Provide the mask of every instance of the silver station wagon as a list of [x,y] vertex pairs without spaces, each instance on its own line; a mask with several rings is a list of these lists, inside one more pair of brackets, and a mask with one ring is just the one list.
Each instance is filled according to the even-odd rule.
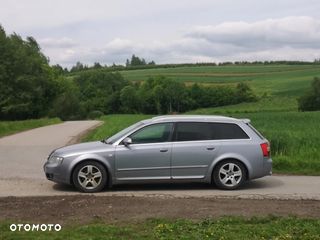
[[83,192],[97,192],[108,186],[124,183],[183,182],[202,182],[215,184],[218,188],[230,190],[238,188],[247,180],[258,178],[271,174],[272,166],[269,143],[250,123],[249,119],[240,119],[218,116],[207,116],[174,115],[155,117],[151,119],[141,121],[123,130],[111,137],[100,141],[77,144],[64,147],[54,150],[49,156],[45,164],[44,169],[47,179],[60,183],[72,184],[79,190]]

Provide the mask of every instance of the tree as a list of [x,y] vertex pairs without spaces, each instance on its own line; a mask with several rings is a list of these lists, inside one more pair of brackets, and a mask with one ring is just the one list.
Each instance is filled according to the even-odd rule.
[[7,36],[3,28],[0,27],[0,107],[0,119],[6,119],[11,120],[32,118],[36,118],[47,115],[48,110],[57,94],[56,90],[57,86],[54,80],[55,75],[54,72],[48,63],[48,59],[43,55],[39,46],[34,38],[28,37],[24,41],[19,35],[15,34]]
[[304,111],[315,111],[320,110],[320,79],[319,77],[315,77],[311,85],[311,89],[306,92],[303,96],[298,99],[299,106],[299,110]]
[[84,65],[80,62],[78,61],[75,66],[72,67],[70,71],[71,72],[76,72],[81,71],[85,69]]
[[95,62],[93,66],[94,69],[98,69],[102,68],[102,66],[99,62]]
[[236,95],[237,99],[236,102],[249,102],[256,101],[257,99],[257,98],[252,90],[249,86],[248,84],[241,82],[237,84],[236,89]]
[[129,85],[121,89],[120,94],[121,108],[123,112],[128,113],[136,113],[138,110],[138,98],[136,89],[133,86]]
[[122,88],[129,84],[119,73],[112,73],[97,71],[93,71],[91,72],[84,72],[80,74],[75,78],[75,82],[80,92],[80,100],[84,105],[86,112],[90,112],[96,110],[98,110],[106,114],[109,113],[119,112],[120,104],[120,92]]

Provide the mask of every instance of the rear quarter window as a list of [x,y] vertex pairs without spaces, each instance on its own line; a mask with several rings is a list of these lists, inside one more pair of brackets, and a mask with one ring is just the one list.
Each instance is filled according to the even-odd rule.
[[212,139],[214,140],[233,139],[249,139],[249,137],[244,131],[241,127],[236,124],[230,123],[210,123],[211,129]]

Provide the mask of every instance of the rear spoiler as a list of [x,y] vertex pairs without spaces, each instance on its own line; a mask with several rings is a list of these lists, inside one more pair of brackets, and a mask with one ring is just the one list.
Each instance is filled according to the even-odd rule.
[[249,119],[239,119],[242,121],[246,124],[248,124],[252,121]]

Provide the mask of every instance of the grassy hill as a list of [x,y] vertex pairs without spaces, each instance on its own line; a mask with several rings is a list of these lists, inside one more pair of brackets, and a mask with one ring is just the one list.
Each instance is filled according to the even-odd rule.
[[202,84],[219,85],[234,85],[239,82],[246,82],[254,89],[256,93],[260,95],[265,94],[281,96],[299,96],[301,92],[307,89],[313,78],[320,75],[320,65],[278,65],[244,65],[210,66],[196,66],[169,68],[144,69],[140,70],[125,70],[120,72],[125,79],[132,81],[144,81],[150,77],[162,75],[176,80],[188,83],[198,82]]

